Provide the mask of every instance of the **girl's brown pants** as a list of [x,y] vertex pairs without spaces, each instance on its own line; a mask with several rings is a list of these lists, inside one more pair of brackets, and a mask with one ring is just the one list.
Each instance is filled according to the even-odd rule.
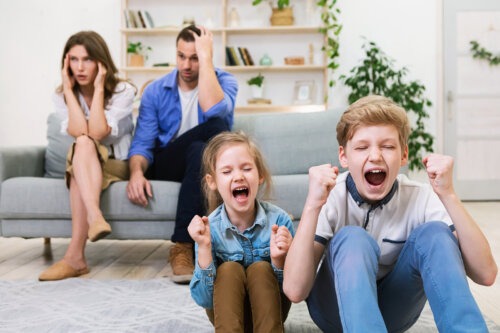
[[270,262],[260,261],[252,264],[246,269],[240,264],[236,262],[225,262],[217,268],[213,299],[214,308],[206,310],[208,316],[215,328],[216,332],[257,332],[261,333],[272,332],[284,332],[283,324],[286,319],[291,303],[280,291],[279,285]]

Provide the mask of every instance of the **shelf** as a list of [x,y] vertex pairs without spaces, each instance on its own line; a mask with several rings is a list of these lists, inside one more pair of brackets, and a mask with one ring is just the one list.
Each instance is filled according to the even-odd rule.
[[[319,20],[312,26],[303,21],[305,25],[279,26],[272,26],[267,22],[259,24],[254,21],[244,21],[242,26],[230,27],[228,0],[215,0],[209,7],[213,10],[215,27],[208,30],[214,33],[214,41],[213,50],[217,55],[217,63],[213,65],[236,76],[239,81],[261,73],[277,83],[272,88],[274,93],[283,94],[284,99],[279,100],[280,103],[292,102],[293,86],[286,89],[280,89],[286,85],[292,85],[295,80],[306,78],[313,79],[322,89],[317,100],[320,103],[326,100],[328,92],[328,79],[329,73],[327,56],[324,50],[317,47],[326,47],[329,38],[323,32],[324,24]],[[182,28],[180,25],[162,24],[154,28],[126,28],[125,15],[121,14],[121,62],[120,75],[126,78],[133,78],[138,86],[142,86],[152,79],[160,77],[173,71],[176,67],[176,59],[166,60],[164,55],[157,54],[159,60],[149,61],[148,66],[154,62],[169,62],[170,66],[164,67],[129,67],[127,50],[129,42],[145,39],[154,45],[169,43],[165,48],[169,51],[175,51],[175,46],[172,40],[178,35]],[[326,111],[326,104],[302,105],[246,105],[249,89],[241,90],[237,102],[236,113],[277,113]],[[254,59],[256,66],[227,66],[227,52],[226,47],[236,43],[249,43],[254,53],[260,57],[264,51],[270,51],[275,61],[273,66],[259,66],[259,59]],[[140,6],[150,11],[157,10],[172,10],[171,1],[131,0],[121,0],[121,12]],[[294,53],[296,49],[302,50],[305,54],[301,54],[307,62],[303,65],[284,65],[284,58]],[[312,53],[315,64],[307,64]],[[283,51],[280,46],[280,41],[284,43]],[[312,43],[315,49],[307,48]],[[260,45],[262,41],[267,41],[266,45]],[[178,15],[182,17],[183,13],[179,11]],[[294,13],[299,16],[306,13]],[[174,22],[172,19],[164,22]],[[321,59],[318,53],[321,49]]]
[[168,73],[172,71],[177,67],[175,66],[163,66],[161,67],[129,67],[121,68],[119,69],[123,72],[130,73]]
[[266,34],[287,33],[318,33],[320,28],[321,27],[315,26],[317,27],[311,26],[269,26],[267,27],[249,27],[223,28],[223,31],[234,34]]
[[263,72],[285,72],[308,71],[322,71],[326,69],[326,66],[318,65],[281,65],[279,66],[225,66],[219,67],[222,69],[231,73],[250,72],[254,72],[258,71]]
[[[326,66],[318,65],[283,65],[281,66],[221,66],[220,69],[232,73],[258,72],[286,72],[309,71],[322,71],[326,69]],[[175,69],[175,66],[170,66],[166,67],[129,67],[121,68],[121,71],[129,73],[168,73]]]
[[[253,27],[221,28],[208,29],[214,33],[218,33],[225,32],[233,34],[266,34],[289,33],[318,33],[320,28],[321,27],[301,26],[271,26],[267,27]],[[181,30],[180,28],[172,27],[170,28],[155,28],[151,29],[143,28],[131,28],[121,29],[121,32],[128,35],[177,35]]]
[[235,113],[243,114],[248,113],[304,113],[326,111],[326,104],[304,105],[277,105],[257,104],[254,105],[236,106]]
[[[182,30],[179,28],[155,28],[151,29],[143,28],[128,28],[124,29],[121,29],[121,32],[127,35],[176,35]],[[223,29],[218,28],[220,29],[209,29],[214,33],[220,33]]]

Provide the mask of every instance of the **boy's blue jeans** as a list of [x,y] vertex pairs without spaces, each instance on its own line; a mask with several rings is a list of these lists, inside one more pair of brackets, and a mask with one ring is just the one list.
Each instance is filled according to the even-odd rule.
[[380,250],[376,242],[363,228],[355,226],[345,226],[330,241],[324,260],[307,301],[310,314],[315,323],[325,332],[403,332],[412,326],[417,320],[428,298],[439,332],[488,332],[485,322],[469,289],[458,243],[448,226],[442,222],[428,222],[414,229],[407,240],[392,271],[380,281],[376,280]]

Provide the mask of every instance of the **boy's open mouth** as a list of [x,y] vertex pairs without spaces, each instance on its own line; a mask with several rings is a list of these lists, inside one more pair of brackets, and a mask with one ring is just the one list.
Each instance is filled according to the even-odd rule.
[[365,178],[366,180],[370,185],[377,186],[383,183],[386,177],[386,172],[382,170],[371,170],[365,173]]
[[232,193],[234,197],[237,201],[242,201],[246,200],[248,196],[249,190],[247,187],[240,187],[233,189]]

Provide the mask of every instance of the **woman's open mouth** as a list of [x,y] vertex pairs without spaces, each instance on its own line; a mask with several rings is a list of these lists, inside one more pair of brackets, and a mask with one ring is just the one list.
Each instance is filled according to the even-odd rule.
[[369,171],[364,174],[366,180],[369,184],[373,186],[377,186],[383,183],[386,177],[386,172],[383,170],[379,169],[375,169]]

